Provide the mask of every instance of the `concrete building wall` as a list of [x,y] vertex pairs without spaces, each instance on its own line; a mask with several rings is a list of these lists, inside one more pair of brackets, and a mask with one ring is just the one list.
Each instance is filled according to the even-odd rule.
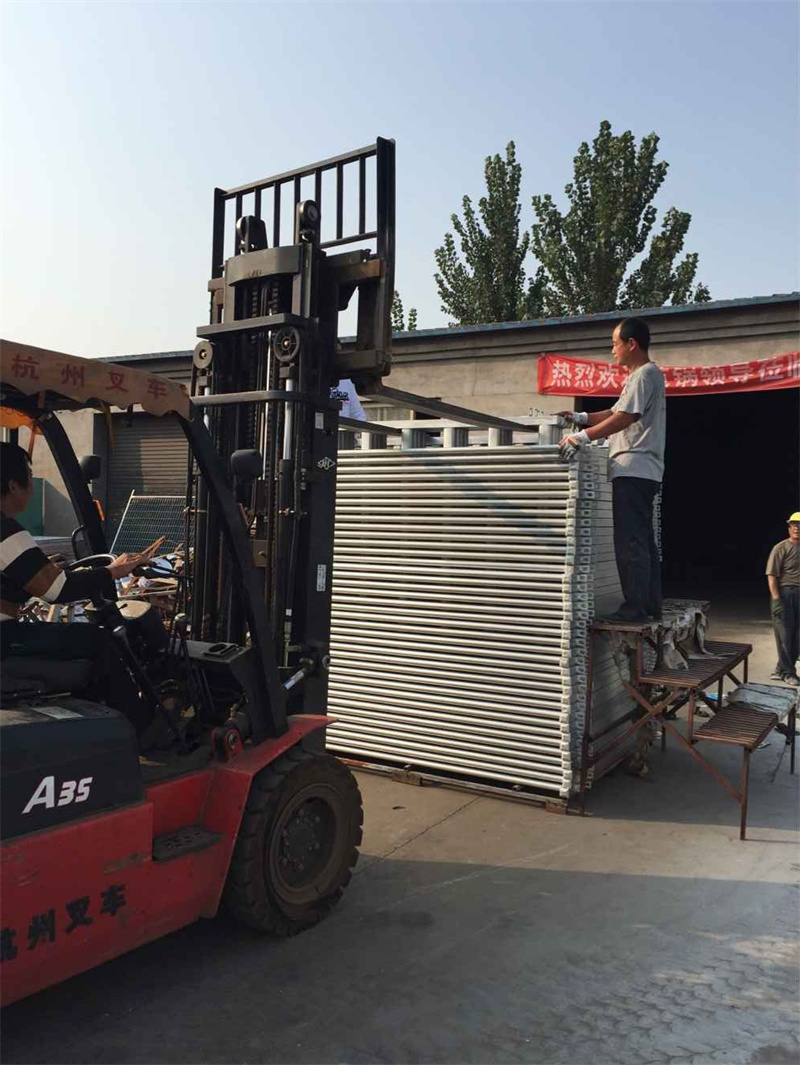
[[[585,318],[431,331],[400,335],[394,341],[392,374],[387,383],[396,388],[502,416],[525,414],[530,407],[549,412],[570,406],[568,398],[537,394],[538,355],[548,353],[611,361],[611,332],[621,316],[618,312]],[[639,313],[649,322],[652,338],[651,357],[661,365],[720,365],[765,358],[798,348],[798,298],[795,294],[758,301],[729,301],[698,309],[663,308]]]
[[[620,312],[585,317],[422,331],[397,335],[394,339],[392,373],[385,383],[391,387],[501,416],[526,415],[530,409],[552,412],[571,406],[570,398],[537,394],[537,367],[539,354],[550,353],[611,361],[610,337]],[[637,312],[649,322],[652,338],[651,356],[662,365],[720,365],[764,358],[799,348],[800,304],[797,292],[785,295],[714,303],[695,307],[662,308]],[[40,442],[34,461],[34,474],[46,478],[45,531],[59,536],[74,527],[72,509],[55,466]],[[191,351],[158,353],[115,359],[187,382],[191,371]],[[78,455],[93,451],[94,413],[86,411],[62,416]]]

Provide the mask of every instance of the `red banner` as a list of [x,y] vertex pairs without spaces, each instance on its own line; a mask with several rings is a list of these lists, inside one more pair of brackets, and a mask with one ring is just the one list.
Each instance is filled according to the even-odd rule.
[[[800,352],[789,352],[765,359],[720,366],[660,367],[664,375],[667,395],[703,395],[719,393],[757,391],[800,387]],[[588,359],[548,354],[542,354],[538,360],[538,394],[566,395],[619,396],[628,372],[613,364]]]

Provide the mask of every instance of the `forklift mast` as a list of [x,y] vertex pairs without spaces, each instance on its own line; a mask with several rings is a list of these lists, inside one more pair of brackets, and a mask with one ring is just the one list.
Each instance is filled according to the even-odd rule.
[[[395,218],[395,142],[379,138],[374,145],[229,190],[215,189],[209,325],[198,328],[191,387],[193,401],[200,409],[216,450],[227,468],[252,546],[259,601],[263,603],[271,645],[256,652],[274,658],[289,713],[322,713],[326,711],[339,406],[329,393],[341,378],[351,378],[364,393],[377,391],[391,364],[391,308],[394,286]],[[223,540],[219,504],[190,459],[187,493],[187,542],[190,546],[190,604],[193,638],[243,646],[247,641],[246,611],[233,579],[232,560]],[[354,347],[345,354],[338,343],[338,316],[358,293],[357,335]],[[292,202],[292,241],[281,244],[282,203]],[[357,201],[345,203],[345,187],[357,191]],[[272,707],[273,732],[285,726]],[[323,241],[323,221],[332,235]]]

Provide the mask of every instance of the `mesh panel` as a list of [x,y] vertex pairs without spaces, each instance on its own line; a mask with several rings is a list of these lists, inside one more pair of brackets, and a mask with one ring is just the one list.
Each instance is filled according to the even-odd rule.
[[138,495],[134,492],[131,496],[111,548],[112,553],[139,552],[162,536],[167,537],[157,553],[162,554],[174,551],[179,545],[185,545],[185,498],[181,496],[166,496]]

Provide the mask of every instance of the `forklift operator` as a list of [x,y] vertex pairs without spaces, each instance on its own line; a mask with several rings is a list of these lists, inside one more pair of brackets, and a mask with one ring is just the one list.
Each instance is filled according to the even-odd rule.
[[32,496],[33,480],[29,456],[24,449],[14,444],[3,442],[0,447],[0,656],[5,666],[13,658],[17,667],[22,659],[32,659],[19,670],[20,677],[29,680],[46,679],[45,666],[58,662],[86,662],[86,677],[81,679],[81,694],[105,701],[113,690],[115,708],[125,712],[139,735],[150,722],[151,716],[127,672],[114,644],[114,638],[107,630],[91,623],[54,624],[19,621],[20,609],[29,598],[37,597],[52,603],[68,603],[98,595],[108,599],[115,596],[114,580],[129,574],[146,560],[142,555],[122,554],[107,567],[67,573],[51,562],[16,518],[26,507]]

